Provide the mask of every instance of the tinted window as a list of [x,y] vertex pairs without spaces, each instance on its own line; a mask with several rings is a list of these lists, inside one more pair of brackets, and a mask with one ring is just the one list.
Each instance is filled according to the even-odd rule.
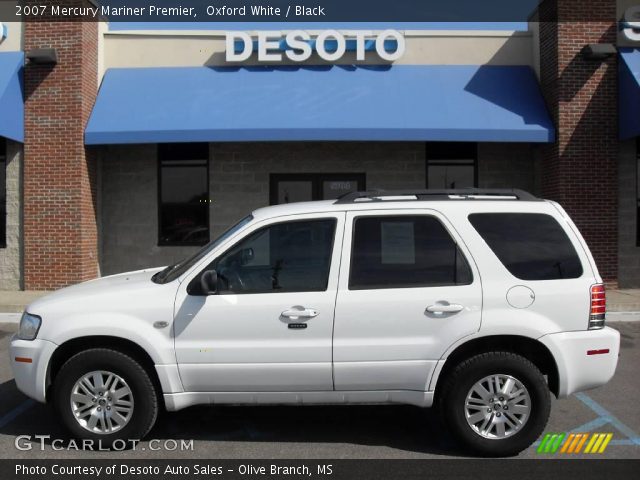
[[454,285],[471,283],[472,277],[468,263],[447,231],[437,219],[427,216],[399,216],[397,217],[363,217],[355,219],[349,289],[391,288]]
[[555,219],[549,215],[539,214],[507,213],[484,213],[470,215],[469,220],[491,249],[512,275],[523,280],[549,280],[581,277],[583,270],[579,257],[565,232]]
[[259,230],[240,242],[217,261],[213,267],[217,272],[219,279],[218,286],[220,293],[269,293],[303,291],[324,291],[327,287],[336,222],[334,219],[316,220],[282,223],[269,226]]
[[163,270],[159,272],[152,277],[153,281],[161,284],[168,283],[176,279],[183,274],[221,244],[236,233],[253,220],[253,216],[249,215],[241,220],[217,238],[202,248],[197,252],[191,256],[175,264],[168,266]]
[[160,144],[158,148],[160,165],[159,176],[159,245],[205,245],[209,240],[209,203],[208,168],[208,144]]
[[455,142],[456,143],[444,142],[430,142],[426,144],[427,162],[427,184],[428,188],[439,189],[447,189],[473,187],[477,185],[477,144],[473,143]]

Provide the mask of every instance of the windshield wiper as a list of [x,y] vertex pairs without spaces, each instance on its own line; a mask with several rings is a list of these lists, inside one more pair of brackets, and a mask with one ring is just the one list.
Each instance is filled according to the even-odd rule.
[[156,283],[164,283],[164,281],[170,272],[177,267],[177,264],[173,264],[166,267],[162,271],[158,272],[152,276],[151,280]]

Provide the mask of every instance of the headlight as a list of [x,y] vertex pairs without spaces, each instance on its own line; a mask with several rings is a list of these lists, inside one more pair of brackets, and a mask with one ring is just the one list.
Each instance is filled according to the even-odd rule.
[[18,338],[25,340],[34,340],[36,337],[42,321],[39,316],[34,315],[24,312],[21,318],[20,323],[18,334]]

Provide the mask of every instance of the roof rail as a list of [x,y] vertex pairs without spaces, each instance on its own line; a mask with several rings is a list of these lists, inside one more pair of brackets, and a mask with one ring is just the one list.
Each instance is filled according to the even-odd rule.
[[415,190],[377,190],[347,193],[338,198],[335,204],[347,204],[365,201],[385,201],[384,197],[390,197],[386,201],[406,201],[406,199],[400,197],[414,196],[419,201],[465,200],[503,200],[508,199],[523,201],[542,201],[530,193],[519,189],[493,189],[471,188],[463,188],[461,189],[437,189]]

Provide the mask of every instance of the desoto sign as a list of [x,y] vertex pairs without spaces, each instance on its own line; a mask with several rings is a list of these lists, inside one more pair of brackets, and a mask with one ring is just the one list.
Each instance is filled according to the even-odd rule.
[[334,30],[326,30],[314,36],[305,31],[295,30],[284,35],[280,32],[266,31],[257,32],[253,37],[245,32],[227,32],[226,37],[226,62],[242,62],[248,60],[256,50],[258,62],[279,62],[285,60],[296,62],[303,62],[309,59],[315,50],[320,58],[328,62],[335,62],[341,59],[347,51],[355,51],[357,61],[369,60],[368,56],[377,55],[377,58],[387,62],[395,61],[402,57],[405,51],[405,40],[403,35],[395,30],[386,30],[376,34],[370,31],[353,31],[345,34]]

